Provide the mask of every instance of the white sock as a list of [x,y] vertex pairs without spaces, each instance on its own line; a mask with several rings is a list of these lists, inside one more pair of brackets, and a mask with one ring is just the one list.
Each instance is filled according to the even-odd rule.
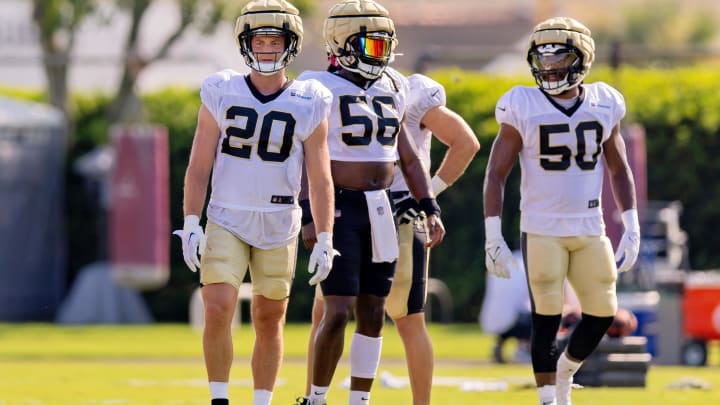
[[350,405],[354,405],[368,403],[370,397],[370,393],[369,392],[361,391],[357,391],[351,390],[349,396],[349,400],[348,404]]
[[253,405],[270,405],[273,392],[271,391],[260,389],[255,389],[253,395]]
[[557,363],[557,378],[560,379],[567,380],[572,379],[573,375],[575,374],[582,364],[582,362],[576,362],[571,360],[567,357],[564,351],[559,357]]
[[316,400],[318,399],[325,400],[327,396],[327,394],[329,387],[325,386],[325,387],[313,385],[311,385],[310,395],[308,397],[309,400]]
[[228,390],[229,382],[219,382],[211,381],[209,383],[209,387],[211,399],[227,399],[229,398],[228,394]]
[[545,385],[537,388],[538,397],[540,401],[540,405],[556,405],[555,399],[556,393],[555,385]]

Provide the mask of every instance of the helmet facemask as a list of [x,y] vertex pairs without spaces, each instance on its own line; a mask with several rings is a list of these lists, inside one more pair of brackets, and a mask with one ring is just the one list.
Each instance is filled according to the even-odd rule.
[[346,69],[359,74],[365,78],[370,80],[378,78],[383,72],[388,65],[391,59],[394,39],[392,35],[386,32],[365,32],[364,30],[347,38],[343,51],[343,55],[337,57],[337,61]]
[[[285,27],[281,29],[273,27],[263,27],[250,30],[247,25],[244,31],[238,36],[238,40],[240,47],[240,51],[247,65],[254,70],[263,75],[271,75],[287,66],[298,53],[297,45],[298,41],[297,35]],[[257,36],[282,36],[284,39],[284,47],[282,52],[261,52],[253,51],[252,46],[253,38]],[[264,61],[266,55],[273,55],[272,61]]]
[[533,47],[528,54],[528,62],[536,82],[542,90],[551,95],[558,95],[580,84],[584,75],[582,55],[576,48],[562,44],[544,44]]

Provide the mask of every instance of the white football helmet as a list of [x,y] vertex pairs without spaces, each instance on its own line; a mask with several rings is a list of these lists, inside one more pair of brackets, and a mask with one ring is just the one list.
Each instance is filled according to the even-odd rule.
[[345,0],[332,7],[324,24],[323,32],[327,48],[343,68],[356,73],[370,80],[375,79],[381,75],[393,57],[394,50],[397,45],[397,38],[393,22],[388,12],[384,7],[372,0]]
[[[235,27],[235,36],[242,55],[247,65],[254,70],[264,75],[271,75],[287,66],[302,49],[303,28],[298,9],[285,0],[253,0],[243,7],[241,14],[237,19]],[[255,35],[285,35],[285,48],[282,54],[276,56],[273,62],[261,62],[256,53],[252,51],[251,40]]]
[[589,29],[575,19],[564,17],[553,17],[542,22],[535,26],[531,35],[527,52],[527,60],[537,84],[547,93],[553,95],[558,95],[580,84],[589,71],[594,59],[595,46]]

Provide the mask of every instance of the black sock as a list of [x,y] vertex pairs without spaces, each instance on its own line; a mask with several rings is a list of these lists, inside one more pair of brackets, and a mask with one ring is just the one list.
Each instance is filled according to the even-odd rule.
[[211,400],[211,405],[229,405],[229,399],[220,399],[216,398]]

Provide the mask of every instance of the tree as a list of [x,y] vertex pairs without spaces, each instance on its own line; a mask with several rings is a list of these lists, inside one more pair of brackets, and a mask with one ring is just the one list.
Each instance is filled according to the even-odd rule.
[[[103,10],[108,13],[105,17],[108,21],[117,13],[130,13],[130,25],[124,42],[123,67],[120,81],[109,110],[108,117],[111,122],[143,120],[139,100],[135,91],[135,84],[143,69],[155,62],[167,57],[170,50],[188,29],[194,28],[205,34],[212,34],[221,19],[234,20],[245,3],[228,0],[175,0],[180,18],[180,22],[157,50],[152,55],[141,55],[138,50],[141,39],[140,28],[144,15],[154,0],[33,0],[33,20],[38,29],[40,42],[43,54],[43,62],[48,84],[48,94],[49,102],[63,111],[67,117],[68,83],[68,72],[72,60],[70,56],[74,45],[76,32],[86,18]],[[311,13],[318,4],[313,0],[296,0],[292,2],[300,9],[302,14]]]
[[108,0],[103,2],[99,0],[33,0],[33,20],[38,29],[40,42],[43,53],[43,63],[48,83],[48,97],[51,104],[61,109],[67,116],[68,84],[68,71],[72,60],[70,56],[74,45],[76,33],[85,18],[98,11],[101,5],[111,11],[110,18],[114,13],[127,12],[130,16],[130,26],[125,39],[122,76],[109,111],[109,118],[111,122],[136,120],[140,118],[138,109],[131,108],[136,104],[135,84],[142,70],[152,63],[167,57],[169,51],[187,29],[194,27],[206,34],[212,33],[221,18],[229,0],[177,0],[180,22],[154,53],[146,56],[140,55],[137,50],[141,40],[139,30],[143,17],[153,0]]
[[132,107],[139,104],[135,90],[135,84],[143,69],[154,62],[166,58],[171,48],[188,28],[194,26],[202,32],[208,34],[212,32],[221,18],[226,4],[226,0],[179,0],[178,4],[180,16],[180,22],[172,33],[167,37],[162,45],[152,55],[146,56],[138,54],[138,47],[140,40],[139,30],[142,19],[152,0],[124,0],[117,3],[131,13],[131,24],[126,37],[125,48],[124,67],[120,83],[109,112],[110,122],[138,120],[142,112]]

